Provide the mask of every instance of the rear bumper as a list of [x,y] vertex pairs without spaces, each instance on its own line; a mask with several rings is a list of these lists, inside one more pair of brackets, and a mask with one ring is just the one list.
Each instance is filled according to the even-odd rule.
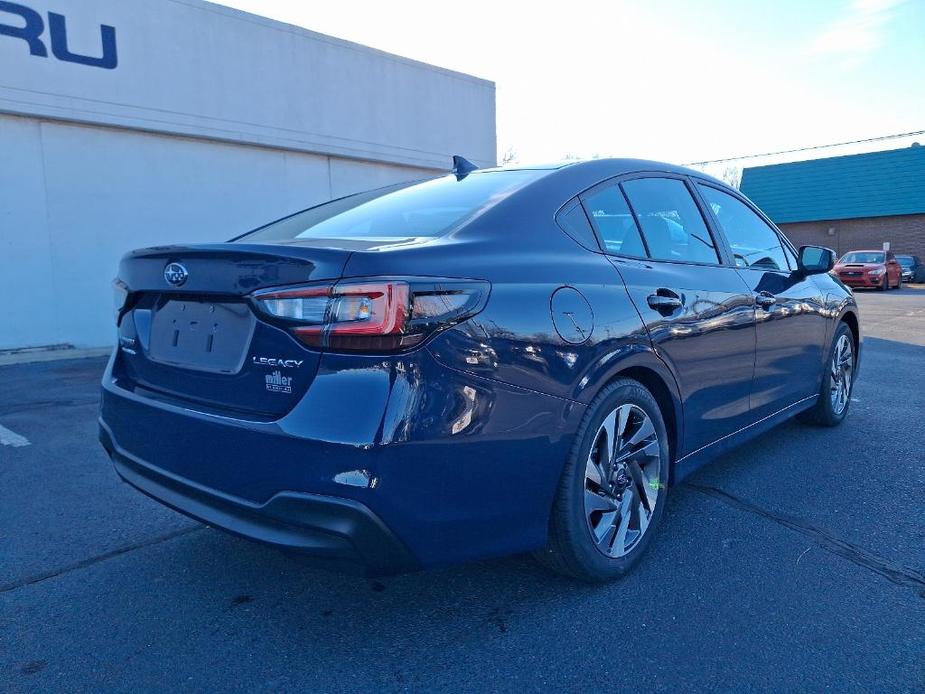
[[545,544],[552,498],[585,406],[443,367],[425,349],[392,360],[348,355],[326,355],[308,392],[290,412],[275,421],[256,421],[215,414],[148,397],[114,374],[115,354],[103,378],[100,415],[101,439],[122,478],[166,505],[234,533],[318,556],[359,561],[371,572],[405,571],[527,551]]
[[163,504],[192,518],[240,536],[279,548],[306,554],[339,565],[360,566],[369,575],[383,575],[415,571],[421,567],[410,552],[374,513],[362,503],[353,500],[300,492],[279,492],[263,504],[258,504],[209,489],[143,463],[117,447],[108,426],[100,419],[99,439],[112,459],[116,472],[127,483]]

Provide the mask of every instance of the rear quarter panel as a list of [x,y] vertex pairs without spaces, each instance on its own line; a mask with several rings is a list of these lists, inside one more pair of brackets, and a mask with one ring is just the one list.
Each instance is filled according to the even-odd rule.
[[[557,206],[549,204],[541,212],[521,213],[522,204],[495,211],[459,233],[420,247],[394,251],[355,253],[346,265],[346,276],[367,276],[387,274],[485,279],[491,283],[491,295],[485,308],[478,316],[433,338],[426,347],[446,366],[545,394],[587,403],[623,357],[652,350],[648,335],[620,277],[604,255],[584,249],[562,231],[553,219]],[[590,306],[589,315],[576,318],[587,337],[578,344],[559,333],[573,324],[571,317],[558,316],[559,331],[553,319],[552,295],[563,286],[579,291]],[[562,202],[570,199],[563,193]]]

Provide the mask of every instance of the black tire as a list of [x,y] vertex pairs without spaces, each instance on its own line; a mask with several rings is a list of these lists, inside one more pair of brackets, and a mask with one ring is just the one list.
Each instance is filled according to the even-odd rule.
[[[539,561],[556,572],[588,582],[602,582],[622,577],[638,562],[651,541],[665,508],[670,460],[667,434],[663,418],[656,401],[649,391],[635,380],[621,379],[609,385],[597,396],[588,408],[577,433],[575,442],[562,474],[550,517],[548,545],[533,554]],[[608,556],[592,538],[591,517],[586,512],[586,467],[593,448],[599,441],[599,434],[609,416],[625,405],[634,406],[647,415],[653,427],[658,445],[649,447],[651,451],[658,450],[658,492],[646,526],[630,549],[621,556]],[[651,476],[649,486],[654,489],[654,471],[647,467]],[[631,407],[629,412],[638,412]]]
[[[808,424],[831,427],[840,424],[847,415],[850,405],[854,382],[853,378],[857,361],[853,335],[848,325],[841,321],[836,331],[826,358],[824,371],[818,399],[816,403],[812,408],[801,413],[797,416],[798,420]],[[851,369],[848,387],[844,405],[841,411],[837,411],[832,395],[833,377],[833,360],[835,356],[836,347],[843,336],[846,337],[851,348]]]
[[882,282],[878,288],[879,291],[887,291],[889,288],[889,284],[888,273],[884,273],[884,276]]

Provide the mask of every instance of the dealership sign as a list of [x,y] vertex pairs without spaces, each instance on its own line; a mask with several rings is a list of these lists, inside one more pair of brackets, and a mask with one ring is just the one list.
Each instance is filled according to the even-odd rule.
[[[68,46],[66,19],[64,15],[48,12],[48,30],[51,53],[57,60],[105,69],[115,69],[118,64],[115,27],[101,24],[102,58],[78,54],[71,51]],[[48,58],[48,48],[42,36],[45,32],[46,24],[42,14],[22,4],[0,0],[0,37],[5,36],[24,41],[27,45],[31,55],[44,58]],[[15,16],[8,19],[3,13]]]

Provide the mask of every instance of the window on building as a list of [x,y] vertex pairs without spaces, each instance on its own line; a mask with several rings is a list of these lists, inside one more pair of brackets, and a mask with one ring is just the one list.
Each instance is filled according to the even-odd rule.
[[679,179],[656,178],[642,178],[626,181],[622,186],[631,204],[644,237],[651,257],[655,259],[717,264],[718,258],[715,246],[701,214],[685,183]]

